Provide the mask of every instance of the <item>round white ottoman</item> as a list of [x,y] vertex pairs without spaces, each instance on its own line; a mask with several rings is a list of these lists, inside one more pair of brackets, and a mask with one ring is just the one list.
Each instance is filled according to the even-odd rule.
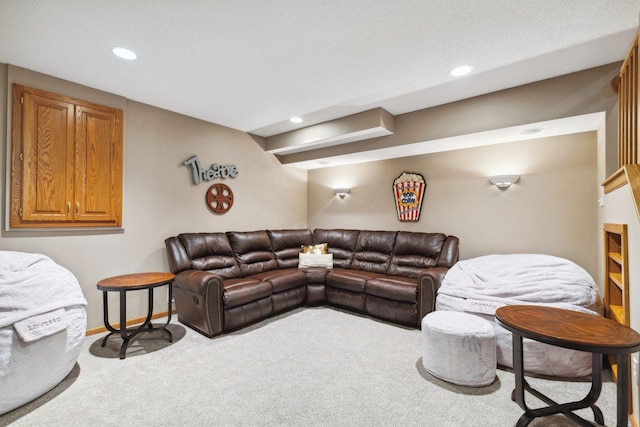
[[495,380],[496,370],[496,340],[493,327],[489,321],[468,313],[449,311],[435,311],[426,315],[422,321],[422,343],[423,355],[422,362],[425,369],[434,376],[451,383],[467,386],[483,386],[491,384]]

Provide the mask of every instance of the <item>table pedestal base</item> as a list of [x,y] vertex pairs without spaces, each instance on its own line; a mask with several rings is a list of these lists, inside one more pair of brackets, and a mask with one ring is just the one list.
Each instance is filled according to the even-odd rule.
[[[525,412],[520,418],[515,426],[522,427],[526,426],[535,418],[561,413],[578,424],[584,426],[593,426],[593,423],[588,421],[577,415],[573,411],[586,408],[591,408],[594,415],[594,419],[597,424],[604,425],[604,418],[601,410],[595,404],[599,397],[602,387],[602,354],[598,353],[592,353],[592,381],[590,390],[583,400],[568,403],[560,404],[538,391],[531,387],[524,377],[524,373],[522,343],[522,336],[513,335],[513,341],[514,369],[516,386],[512,393],[512,400],[516,402]],[[525,401],[525,392],[528,392],[550,406],[534,409],[529,408]]]
[[120,290],[120,324],[118,330],[110,324],[108,313],[108,300],[106,291],[103,292],[103,299],[104,321],[105,327],[111,332],[103,338],[102,347],[105,347],[108,338],[114,334],[120,334],[123,341],[119,353],[119,359],[126,359],[126,351],[131,340],[141,332],[148,332],[161,331],[167,335],[169,342],[173,342],[173,337],[167,327],[171,319],[172,305],[171,301],[172,289],[172,284],[169,282],[169,290],[168,317],[166,323],[162,326],[156,327],[151,322],[153,311],[153,288],[148,288],[148,313],[146,319],[138,328],[126,329],[126,294],[127,290]]

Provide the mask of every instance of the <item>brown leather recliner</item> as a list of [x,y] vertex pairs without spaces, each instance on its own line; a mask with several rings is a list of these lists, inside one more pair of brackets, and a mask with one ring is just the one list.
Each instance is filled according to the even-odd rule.
[[[459,238],[438,233],[327,229],[265,230],[246,232],[208,233],[185,233],[165,240],[170,269],[176,276],[173,286],[178,319],[183,323],[210,337],[239,328],[300,306],[330,304],[396,323],[419,327],[424,316],[435,308],[436,292],[447,271],[458,259]],[[327,242],[329,252],[333,255],[333,268],[298,268],[298,258],[301,246]]]

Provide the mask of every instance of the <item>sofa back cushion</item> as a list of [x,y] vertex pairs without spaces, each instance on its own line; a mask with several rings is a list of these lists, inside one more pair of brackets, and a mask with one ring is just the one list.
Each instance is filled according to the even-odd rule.
[[184,247],[191,264],[191,269],[204,270],[217,274],[224,278],[230,278],[239,277],[241,272],[229,242],[225,233],[185,233],[177,236]]
[[359,230],[335,229],[315,229],[313,232],[313,244],[327,243],[327,247],[328,253],[333,254],[333,266],[340,268],[350,268],[353,254],[357,244],[357,240],[360,232]]
[[361,231],[359,234],[351,265],[351,269],[364,270],[371,272],[386,274],[389,267],[395,242],[397,232],[393,231]]
[[276,260],[268,234],[266,230],[248,232],[228,232],[226,233],[241,271],[242,276],[246,276],[276,269],[278,268],[278,264]]
[[458,262],[459,258],[459,238],[452,235],[448,235],[443,243],[442,248],[438,256],[437,261],[437,266],[451,268],[454,264]]
[[191,262],[182,243],[180,241],[177,236],[175,236],[165,239],[165,243],[169,267],[170,273],[177,274],[183,271],[191,268]]
[[279,268],[297,268],[300,254],[302,245],[311,245],[313,240],[311,231],[307,229],[299,229],[295,230],[267,230],[275,257]]
[[436,266],[438,257],[447,236],[441,233],[432,233],[408,232],[400,231],[397,235],[388,274],[392,275],[417,278],[421,270]]

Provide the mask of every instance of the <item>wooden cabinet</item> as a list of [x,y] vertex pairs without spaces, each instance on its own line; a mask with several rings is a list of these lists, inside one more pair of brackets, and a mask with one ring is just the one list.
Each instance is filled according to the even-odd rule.
[[122,110],[115,109],[19,85],[14,85],[13,96],[12,157],[10,225],[17,228],[122,226]]

